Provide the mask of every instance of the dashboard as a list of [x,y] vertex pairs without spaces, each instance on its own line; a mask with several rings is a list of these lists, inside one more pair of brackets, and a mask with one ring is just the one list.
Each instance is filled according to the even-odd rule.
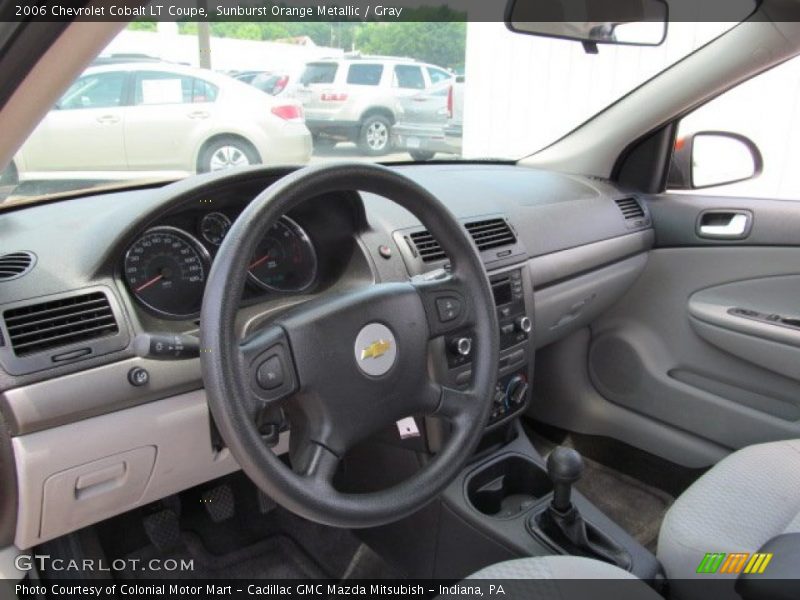
[[[4,422],[0,445],[14,446],[18,507],[15,542],[24,548],[238,468],[230,454],[212,444],[199,360],[161,361],[136,356],[134,338],[143,333],[196,334],[205,285],[231,224],[257,195],[291,169],[257,167],[235,172],[200,175],[166,185],[94,194],[0,211],[0,229],[5,253],[25,252],[32,257],[30,268],[12,281],[0,282],[0,417]],[[499,323],[508,330],[499,368],[507,404],[494,418],[500,423],[509,412],[508,398],[533,377],[534,350],[567,336],[615,302],[642,272],[654,238],[646,202],[611,182],[494,163],[394,166],[440,199],[464,225],[479,250],[489,277],[505,295],[497,298]],[[242,269],[249,273],[237,321],[242,335],[300,302],[381,282],[400,281],[448,265],[447,257],[414,215],[380,196],[347,190],[313,197],[270,226]],[[146,472],[139,489],[119,490],[125,496],[81,511],[67,503],[77,501],[45,494],[46,483],[113,462],[120,455]],[[436,368],[459,385],[470,365],[447,348],[462,348],[462,339],[442,340]],[[76,515],[77,521],[43,520],[45,514]],[[148,372],[145,380],[130,377],[135,370]],[[519,344],[526,346],[520,362]],[[150,461],[155,447],[159,460]]]

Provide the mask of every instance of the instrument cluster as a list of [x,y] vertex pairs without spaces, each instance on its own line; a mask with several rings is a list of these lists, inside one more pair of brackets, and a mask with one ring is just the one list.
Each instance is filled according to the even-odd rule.
[[[122,272],[125,283],[136,302],[151,313],[167,319],[191,319],[199,315],[205,284],[211,263],[237,215],[228,210],[190,211],[142,232],[128,247],[123,258]],[[276,293],[301,293],[310,290],[317,283],[318,267],[317,249],[305,229],[292,218],[283,215],[263,236],[247,266],[249,287],[257,294]]]

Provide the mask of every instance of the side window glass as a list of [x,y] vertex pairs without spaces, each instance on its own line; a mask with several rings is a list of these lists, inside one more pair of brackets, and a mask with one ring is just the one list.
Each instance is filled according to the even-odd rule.
[[441,69],[429,67],[427,69],[432,86],[445,81],[446,81],[454,77],[453,75]]
[[425,84],[421,67],[410,65],[396,65],[394,68],[394,83],[395,87],[410,89],[425,89]]
[[208,103],[216,101],[218,90],[216,86],[202,79],[192,78],[192,103]]
[[383,71],[383,65],[377,64],[352,64],[349,68],[347,79],[347,84],[376,86],[380,84]]
[[120,71],[94,74],[81,77],[67,91],[57,105],[59,109],[66,110],[88,108],[107,108],[121,106],[125,80],[127,73]]
[[684,117],[679,124],[667,186],[669,191],[713,195],[800,200],[800,116],[800,57],[796,57],[733,88]]

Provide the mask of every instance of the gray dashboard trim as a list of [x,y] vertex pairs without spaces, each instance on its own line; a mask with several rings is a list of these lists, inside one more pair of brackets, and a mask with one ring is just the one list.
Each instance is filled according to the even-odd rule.
[[655,235],[652,229],[648,229],[629,234],[535,257],[529,261],[529,267],[532,277],[534,289],[540,289],[544,287],[607,265],[620,260],[649,250],[653,247]]
[[[156,361],[138,358],[134,358],[6,391],[0,394],[0,408],[8,421],[8,428],[13,436],[27,434],[71,422],[126,408],[176,394],[202,388],[202,383],[199,359],[180,361]],[[150,380],[145,386],[135,387],[128,382],[127,375],[133,367],[143,367],[150,373]]]

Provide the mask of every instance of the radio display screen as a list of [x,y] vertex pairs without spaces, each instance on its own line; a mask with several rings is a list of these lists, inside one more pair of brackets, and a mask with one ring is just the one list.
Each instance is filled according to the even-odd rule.
[[510,303],[512,300],[512,288],[509,280],[493,283],[492,287],[495,305],[500,306]]

